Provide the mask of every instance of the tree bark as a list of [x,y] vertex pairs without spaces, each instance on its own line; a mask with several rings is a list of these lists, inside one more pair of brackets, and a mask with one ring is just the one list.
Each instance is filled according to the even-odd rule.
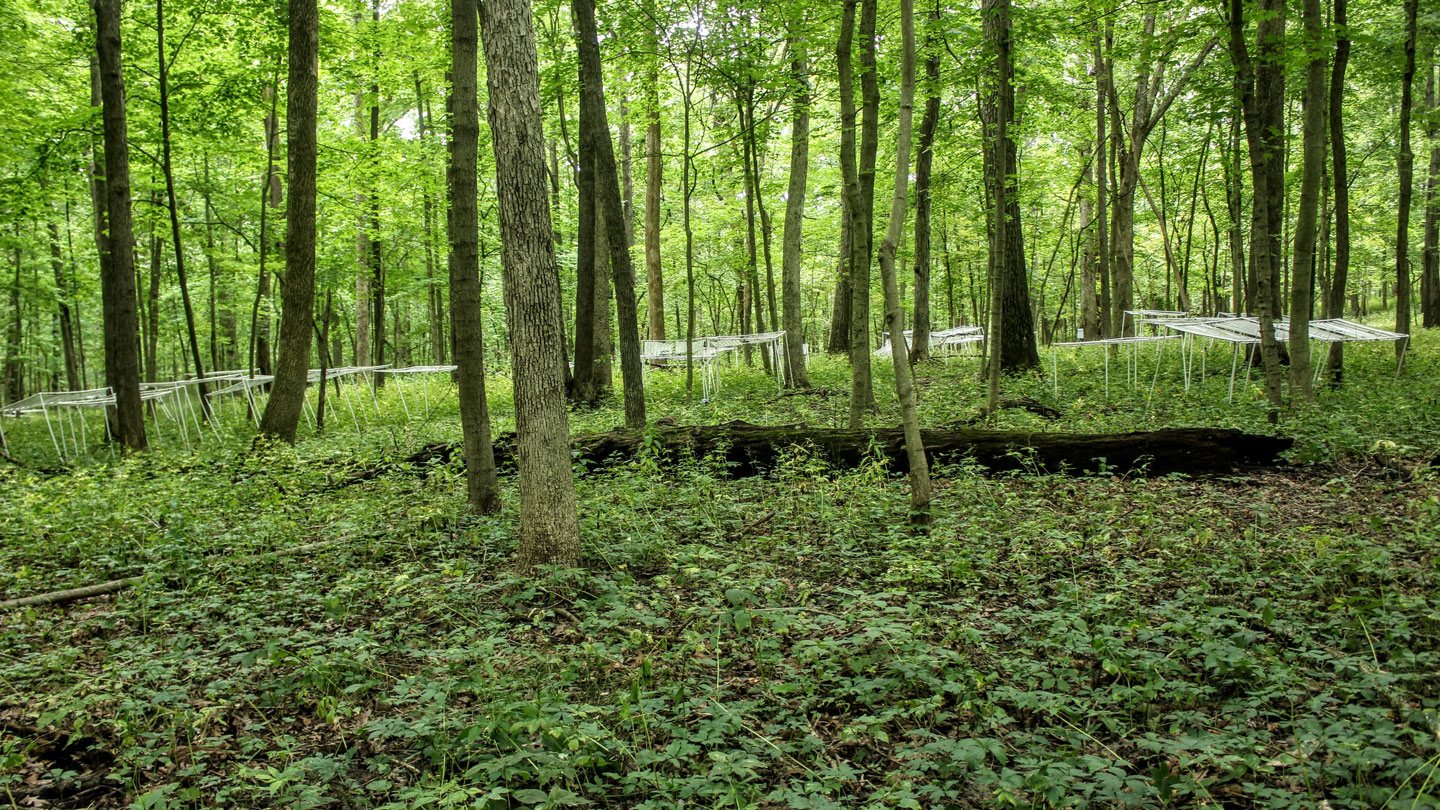
[[915,184],[916,206],[913,263],[914,285],[913,322],[913,344],[910,351],[910,363],[916,363],[929,360],[931,321],[930,301],[931,271],[931,182],[934,137],[939,117],[941,98],[939,65],[940,57],[933,29],[941,21],[938,5],[929,16],[932,26],[926,37],[926,50],[930,53],[925,63],[926,81],[926,104],[920,126],[915,168]]
[[[660,246],[660,212],[663,177],[658,66],[652,58],[646,77],[647,104],[645,221],[644,225],[647,284],[647,319],[649,340],[665,340],[664,282]],[[658,39],[651,44],[658,48]]]
[[1324,20],[1320,0],[1304,0],[1302,15],[1305,34],[1305,48],[1309,55],[1304,96],[1303,152],[1302,179],[1298,206],[1293,253],[1290,327],[1289,332],[1291,402],[1312,400],[1309,325],[1314,296],[1312,268],[1315,257],[1318,201],[1325,155],[1326,65]]
[[[421,182],[424,252],[426,275],[428,319],[431,356],[434,363],[446,363],[446,345],[444,327],[443,297],[440,286],[435,277],[435,263],[432,220],[433,216],[433,206],[429,183]],[[422,156],[422,165],[428,165],[428,153],[426,149],[426,137],[429,128],[423,91],[418,72],[415,76],[416,102],[416,112],[419,123],[418,132]]]
[[[354,199],[358,220],[356,224],[355,241],[356,272],[355,281],[355,311],[354,364],[358,366],[372,365],[371,284],[370,251],[368,228],[364,215],[359,213],[368,209],[368,197],[361,191],[357,191]],[[364,94],[358,90],[354,95],[353,124],[358,138],[365,140],[367,131],[366,119],[364,115]],[[361,24],[358,17],[356,21],[357,29]]]
[[121,0],[95,0],[99,73],[104,131],[106,216],[108,231],[102,250],[101,260],[106,379],[116,398],[110,433],[128,450],[145,450],[147,444],[139,386],[138,327],[135,301],[133,235],[124,79],[122,73]]
[[[1406,0],[1405,8],[1407,32],[1406,38],[1399,121],[1399,151],[1398,164],[1399,186],[1397,209],[1397,229],[1395,263],[1395,332],[1409,334],[1411,326],[1411,290],[1409,260],[1409,223],[1413,190],[1413,154],[1411,140],[1411,116],[1413,104],[1413,80],[1415,72],[1417,32],[1418,0]],[[1396,358],[1403,357],[1408,338],[1402,338],[1395,341]]]
[[1257,25],[1258,65],[1252,64],[1245,40],[1244,7],[1242,0],[1230,0],[1229,14],[1230,50],[1241,92],[1253,184],[1251,250],[1255,281],[1255,308],[1259,321],[1261,355],[1267,398],[1272,408],[1271,418],[1274,422],[1283,403],[1279,345],[1272,330],[1278,306],[1281,262],[1280,238],[1283,222],[1283,145],[1284,79],[1283,73],[1285,0],[1261,0]]
[[909,358],[903,332],[903,315],[897,280],[896,258],[907,212],[915,72],[914,15],[913,0],[901,0],[902,55],[901,66],[902,78],[898,113],[895,180],[890,215],[886,233],[879,250],[879,255],[886,310],[886,327],[890,331],[896,393],[900,403],[911,496],[910,523],[917,529],[926,530],[930,525],[931,482],[920,428]]
[[[872,385],[870,303],[873,244],[873,210],[876,154],[878,150],[879,97],[876,58],[876,30],[877,0],[861,0],[859,30],[862,102],[857,173],[857,194],[849,195],[851,226],[851,260],[849,282],[851,301],[849,314],[852,379],[848,424],[856,429],[862,425],[866,413],[877,411]],[[842,145],[845,122],[844,102],[842,97]],[[849,127],[854,130],[853,97]]]
[[786,375],[787,385],[792,388],[810,388],[805,360],[801,269],[803,264],[803,216],[808,175],[811,94],[803,33],[798,30],[804,20],[796,19],[793,24],[790,43],[792,48],[791,77],[793,92],[791,131],[791,153],[783,238],[782,269],[783,327],[785,331]]
[[165,182],[178,282],[180,289],[189,345],[197,383],[197,397],[203,419],[210,420],[211,413],[202,358],[200,352],[194,312],[189,291],[175,189],[170,128],[168,81],[169,63],[167,59],[164,35],[164,0],[156,0],[158,69],[161,133],[162,137],[162,166]]
[[617,313],[626,421],[628,427],[639,428],[646,420],[633,266],[625,234],[625,223],[615,156],[605,110],[601,61],[592,0],[574,0],[572,7],[576,20],[579,57],[582,74],[581,113],[592,118],[594,127],[591,131],[595,155],[595,179],[600,200],[604,207]]
[[[871,398],[870,383],[868,304],[869,254],[868,225],[863,214],[862,191],[858,170],[856,148],[856,110],[854,100],[852,72],[852,42],[854,35],[856,0],[845,0],[837,52],[841,121],[840,157],[845,197],[844,209],[849,226],[848,265],[847,283],[850,303],[847,314],[849,333],[847,342],[852,369],[852,384],[850,394],[848,423],[851,428],[861,428]],[[856,290],[862,286],[866,289],[864,296]]]
[[[471,510],[482,515],[497,513],[501,505],[492,444],[485,378],[482,307],[479,273],[478,153],[479,129],[478,84],[478,10],[475,0],[451,0],[451,136],[448,143],[449,251],[448,267],[452,329],[466,470],[467,502]],[[559,374],[559,367],[523,368],[517,363],[515,370],[517,389],[521,374]],[[554,340],[560,340],[560,329],[554,329]],[[492,65],[492,72],[501,71],[502,65]],[[491,99],[500,104],[500,96]]]
[[[505,272],[504,285],[512,347],[520,500],[518,561],[524,571],[538,565],[576,566],[580,559],[580,535],[562,377],[557,359],[561,353],[558,279],[545,182],[537,55],[529,0],[486,0],[481,8],[490,102],[488,108],[497,166],[497,190]],[[612,153],[610,180],[615,199],[610,227],[615,243],[625,248]],[[638,337],[633,290],[616,290],[631,297],[627,323],[633,340]],[[595,45],[593,19],[582,20],[582,38]],[[454,0],[472,9],[471,0]]]
[[1440,179],[1440,126],[1440,104],[1437,100],[1434,55],[1435,47],[1432,43],[1432,52],[1427,64],[1427,79],[1426,104],[1428,112],[1426,128],[1427,139],[1430,145],[1430,154],[1426,185],[1426,209],[1424,225],[1424,250],[1422,264],[1420,307],[1423,327],[1430,328],[1440,326],[1440,198],[1435,191]]
[[286,265],[282,288],[282,316],[274,382],[260,425],[261,432],[294,444],[307,386],[314,304],[316,241],[316,148],[317,144],[319,11],[317,0],[291,0],[289,16],[287,103],[287,180],[291,190],[286,212]]

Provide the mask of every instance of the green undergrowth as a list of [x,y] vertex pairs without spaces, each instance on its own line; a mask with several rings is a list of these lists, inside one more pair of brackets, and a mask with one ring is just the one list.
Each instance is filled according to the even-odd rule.
[[[445,465],[333,489],[345,472],[452,436],[453,418],[438,402],[431,422],[399,416],[389,387],[368,430],[339,421],[328,436],[254,452],[241,432],[194,455],[166,450],[121,461],[88,460],[61,474],[9,467],[0,473],[0,599],[142,574],[139,586],[92,602],[0,612],[0,801],[12,806],[177,808],[442,807],[778,808],[1161,807],[1440,807],[1440,484],[1425,461],[1436,454],[1434,362],[1420,350],[1398,383],[1387,345],[1354,353],[1349,384],[1278,427],[1297,438],[1296,460],[1322,463],[1208,479],[983,475],[965,465],[938,468],[934,531],[923,537],[906,531],[906,485],[878,466],[835,471],[798,449],[769,477],[732,480],[705,458],[662,471],[648,457],[578,480],[586,567],[514,576],[515,495],[507,481],[504,514],[480,519],[465,514],[460,470]],[[1059,422],[1006,409],[999,428],[1100,432],[1195,424],[1269,430],[1253,379],[1230,407],[1217,377],[1183,397],[1177,380],[1131,392],[1114,366],[1110,401],[1080,365],[1096,358],[1065,358],[1059,400],[1045,377],[1010,380],[1006,389],[1062,408]],[[729,371],[715,403],[683,403],[683,374],[651,373],[651,416],[682,422],[843,423],[847,378],[842,364],[820,360],[813,382],[835,393],[782,397],[759,372]],[[957,359],[920,369],[928,425],[971,419],[982,391],[971,361]],[[576,432],[613,428],[621,414],[613,404],[573,415]],[[497,429],[509,421],[509,392],[495,386]],[[328,544],[298,556],[255,556],[310,542]]]

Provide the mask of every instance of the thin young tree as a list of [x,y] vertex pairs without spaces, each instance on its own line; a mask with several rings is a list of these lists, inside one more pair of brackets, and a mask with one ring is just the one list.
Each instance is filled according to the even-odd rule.
[[801,271],[803,260],[803,215],[808,175],[811,97],[804,34],[800,30],[803,25],[802,7],[797,4],[791,22],[791,77],[793,97],[792,102],[790,171],[784,223],[782,266],[783,328],[786,332],[785,341],[787,369],[786,374],[787,385],[793,388],[808,388],[810,384],[805,363]]
[[211,418],[210,402],[208,397],[203,363],[200,352],[194,313],[189,290],[175,189],[170,128],[169,89],[168,80],[170,61],[166,55],[164,0],[156,0],[157,21],[158,81],[162,143],[162,168],[165,180],[169,216],[176,263],[177,280],[180,288],[189,346],[197,380],[197,397],[201,405],[201,412],[205,420]]
[[653,54],[649,57],[645,78],[646,104],[645,114],[647,122],[645,139],[646,157],[646,184],[645,199],[644,244],[647,281],[647,333],[649,339],[662,341],[665,337],[664,282],[660,248],[661,194],[663,179],[663,160],[661,138],[658,53],[659,45],[658,34],[653,26],[649,30],[649,41]]
[[314,301],[316,242],[316,150],[317,142],[319,13],[317,0],[292,0],[289,7],[289,26],[286,141],[287,153],[287,174],[290,196],[286,211],[285,272],[282,284],[282,315],[273,386],[260,425],[261,432],[294,444],[304,401],[308,378]]
[[1290,327],[1289,334],[1291,403],[1312,399],[1309,324],[1314,295],[1311,269],[1315,254],[1317,235],[1317,213],[1325,152],[1326,64],[1324,20],[1320,0],[1304,0],[1302,14],[1308,58],[1304,96],[1303,165],[1293,253]]
[[[561,366],[562,343],[557,270],[546,186],[537,50],[529,0],[485,0],[481,10],[490,104],[488,108],[495,155],[500,226],[503,245],[504,286],[512,348],[520,503],[518,560],[522,570],[545,564],[574,567],[580,560],[579,527]],[[617,215],[609,227],[620,230],[623,248],[623,219]],[[637,329],[631,289],[630,329]],[[473,9],[472,0],[452,0]]]
[[[1395,331],[1408,335],[1411,325],[1411,290],[1409,260],[1409,226],[1413,189],[1413,154],[1411,140],[1411,118],[1413,103],[1413,82],[1416,66],[1418,0],[1405,0],[1406,34],[1399,117],[1399,149],[1398,164],[1399,186],[1397,210],[1397,230],[1395,254]],[[1409,338],[1402,338],[1395,341],[1396,358],[1403,358]]]
[[933,144],[940,113],[940,56],[935,37],[935,29],[941,20],[938,4],[929,15],[931,26],[926,35],[927,56],[925,66],[926,103],[921,122],[915,165],[916,218],[915,223],[913,263],[914,282],[913,325],[913,339],[910,351],[910,362],[915,363],[930,360],[931,314],[929,300],[931,276],[931,228]]
[[900,17],[902,30],[901,88],[898,112],[895,180],[888,227],[878,253],[886,308],[885,323],[890,333],[896,393],[900,403],[911,491],[911,524],[919,530],[930,526],[931,485],[925,451],[921,437],[912,376],[903,329],[903,320],[896,268],[899,243],[903,233],[907,211],[915,79],[914,0],[902,0]]
[[[450,306],[467,483],[467,501],[471,510],[482,515],[498,512],[501,505],[494,459],[485,378],[483,342],[483,311],[479,275],[478,151],[479,131],[478,84],[478,11],[475,0],[451,0],[451,134],[448,145],[449,263]],[[521,367],[516,365],[518,387]],[[558,363],[551,371],[559,373]]]
[[140,392],[140,363],[138,349],[138,318],[135,295],[134,246],[124,81],[122,71],[121,0],[96,0],[98,70],[104,132],[105,178],[105,216],[108,227],[101,246],[101,263],[106,379],[116,398],[110,433],[128,450],[145,450],[147,443]]
[[[641,364],[634,272],[625,227],[626,220],[622,203],[614,147],[610,137],[604,99],[603,76],[593,0],[573,0],[572,7],[577,30],[577,42],[582,79],[581,110],[593,123],[591,135],[594,150],[595,180],[599,204],[603,206],[618,325],[622,380],[627,428],[638,429],[646,424],[643,372]],[[547,233],[549,228],[547,208]]]

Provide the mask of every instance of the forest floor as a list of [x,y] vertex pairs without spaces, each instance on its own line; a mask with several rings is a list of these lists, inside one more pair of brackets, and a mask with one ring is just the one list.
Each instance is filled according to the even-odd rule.
[[[705,458],[663,470],[647,457],[578,479],[586,567],[524,579],[513,576],[514,496],[494,519],[465,514],[461,471],[446,466],[333,488],[349,472],[457,435],[453,398],[433,392],[431,417],[406,420],[393,384],[366,431],[344,420],[295,447],[252,452],[243,430],[192,455],[171,448],[117,462],[97,458],[61,473],[0,465],[0,599],[146,573],[138,587],[90,602],[0,612],[0,801],[15,807],[760,807],[1206,807],[1411,808],[1440,806],[1440,495],[1440,335],[1421,335],[1399,381],[1389,344],[1351,349],[1347,385],[1283,420],[1278,430],[1298,439],[1288,466],[1199,479],[980,473],[965,464],[936,469],[935,529],[925,538],[906,532],[906,484],[878,466],[834,471],[800,451],[769,476],[732,480]],[[1055,422],[1018,409],[1000,414],[1001,428],[1100,432],[1183,425],[1269,429],[1254,377],[1226,404],[1229,353],[1210,357],[1208,378],[1185,394],[1172,356],[1151,393],[1149,356],[1132,391],[1117,360],[1106,400],[1099,353],[1061,356],[1061,393],[1037,376],[1006,385],[1063,411]],[[839,426],[846,410],[847,366],[831,358],[814,358],[815,394],[782,397],[759,370],[727,369],[715,403],[685,405],[682,373],[650,374],[650,416],[694,424],[729,420]],[[919,368],[923,420],[931,426],[973,417],[983,399],[973,360],[955,359]],[[601,431],[622,421],[616,402],[572,417],[574,433]],[[878,425],[896,423],[886,362],[877,362]],[[494,377],[490,393],[499,431],[512,422],[507,381]],[[43,436],[11,430],[12,447],[44,451]],[[254,554],[328,541],[305,555],[255,558]]]

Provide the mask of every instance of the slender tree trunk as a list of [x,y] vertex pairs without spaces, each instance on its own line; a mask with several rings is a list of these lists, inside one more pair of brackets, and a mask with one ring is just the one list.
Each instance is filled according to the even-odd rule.
[[23,251],[21,245],[21,227],[18,218],[14,224],[15,246],[13,265],[14,269],[13,278],[9,292],[11,319],[6,331],[6,344],[3,381],[5,388],[3,395],[0,395],[0,402],[16,401],[24,397],[24,367],[22,355],[23,313],[20,294],[22,282]]
[[[518,559],[524,571],[539,565],[576,566],[580,558],[579,526],[562,377],[557,359],[561,354],[561,320],[558,291],[550,288],[558,282],[545,182],[537,55],[529,0],[485,0],[482,9],[490,104],[488,109],[497,167],[497,194],[504,251],[505,291],[513,357],[520,503]],[[614,196],[610,226],[613,242],[625,249],[612,152],[609,179]],[[631,296],[628,314],[622,304],[621,319],[627,319],[638,366],[638,338],[633,289],[617,289],[617,294]],[[583,38],[595,44],[593,16],[580,20]],[[473,13],[472,0],[453,0]]]
[[[435,276],[434,236],[432,226],[433,206],[429,183],[421,183],[422,198],[424,239],[424,257],[425,261],[430,345],[431,356],[436,363],[444,363],[446,359],[443,300],[440,286]],[[423,92],[418,73],[415,73],[415,80],[417,117],[419,121],[418,133],[424,165],[428,165],[428,153],[426,149],[426,137],[429,129]]]
[[625,226],[615,157],[604,106],[601,62],[592,0],[575,0],[572,7],[576,18],[578,47],[583,75],[581,101],[582,109],[593,118],[595,125],[592,135],[594,139],[597,189],[604,206],[618,320],[622,376],[625,398],[626,425],[637,429],[645,424],[645,406],[633,269],[625,232]]
[[1427,79],[1426,104],[1428,111],[1426,131],[1430,147],[1430,154],[1426,185],[1426,208],[1424,230],[1424,250],[1422,263],[1421,300],[1422,326],[1428,328],[1440,326],[1440,198],[1435,191],[1440,179],[1440,139],[1436,139],[1440,131],[1440,105],[1437,101],[1434,55],[1435,47],[1432,43],[1432,52],[1427,64]]
[[988,285],[990,301],[989,314],[987,382],[987,413],[993,417],[999,409],[999,386],[1003,354],[1002,337],[1004,329],[1003,280],[1008,264],[1009,230],[1007,197],[1009,193],[1005,144],[1009,141],[1008,127],[1012,113],[1013,93],[1008,92],[1011,84],[1010,0],[983,0],[981,9],[983,34],[989,64],[986,69],[982,101],[983,153],[990,220],[990,237]]
[[[1246,274],[1246,259],[1243,226],[1243,208],[1241,168],[1241,145],[1240,136],[1243,114],[1240,110],[1238,97],[1231,112],[1230,121],[1229,151],[1222,161],[1224,172],[1228,221],[1227,231],[1231,269],[1231,312],[1242,313],[1248,310],[1248,302]],[[1343,4],[1344,0],[1336,0]]]
[[[383,261],[383,245],[381,237],[379,174],[381,159],[379,138],[380,132],[379,86],[377,80],[370,85],[369,132],[369,155],[371,172],[368,178],[372,188],[369,197],[369,239],[371,279],[370,302],[372,307],[371,326],[373,330],[372,346],[373,364],[386,365],[385,337],[386,331],[386,273]],[[380,12],[380,0],[372,0],[372,22],[378,35]],[[374,56],[375,64],[374,70],[378,72],[381,55],[377,40]],[[383,384],[386,375],[376,374],[373,381],[377,388]]]
[[1107,132],[1106,112],[1110,82],[1109,61],[1102,52],[1102,39],[1098,20],[1095,24],[1093,47],[1096,79],[1096,133],[1094,154],[1096,195],[1096,223],[1095,227],[1097,248],[1095,273],[1098,277],[1101,290],[1095,302],[1096,315],[1093,319],[1095,326],[1093,333],[1087,326],[1086,339],[1104,338],[1114,333],[1109,327],[1110,298],[1109,291],[1111,272],[1109,241],[1110,220],[1107,208]]
[[914,16],[913,0],[901,0],[902,54],[901,73],[902,77],[898,116],[894,193],[886,235],[878,252],[886,307],[886,327],[890,330],[896,394],[900,402],[911,493],[911,526],[924,530],[930,526],[931,483],[920,428],[912,377],[903,331],[903,317],[897,281],[896,257],[906,218],[915,72]]
[[802,288],[801,272],[803,261],[803,216],[808,175],[811,95],[803,34],[799,30],[804,20],[798,17],[793,20],[790,44],[792,49],[791,76],[793,91],[791,134],[791,154],[784,226],[782,261],[783,310],[787,367],[786,374],[787,384],[793,388],[810,388],[803,349],[804,341]]
[[694,374],[693,355],[696,332],[695,278],[694,273],[694,236],[692,224],[692,200],[694,189],[694,155],[692,151],[692,92],[693,86],[692,73],[693,45],[686,52],[685,74],[683,81],[683,126],[682,145],[683,161],[682,165],[683,227],[685,234],[685,257],[687,300],[687,314],[685,330],[686,350],[686,403],[693,402]]
[[826,351],[832,354],[848,353],[849,343],[849,316],[851,297],[849,282],[849,274],[851,247],[850,230],[851,226],[848,201],[842,189],[840,204],[840,238],[836,270],[836,281],[832,296],[830,327]]
[[133,232],[124,81],[122,71],[121,0],[96,0],[98,62],[104,131],[106,218],[108,229],[101,257],[106,379],[116,399],[111,433],[128,450],[145,450],[147,443],[141,402],[134,279]]
[[[370,248],[368,225],[362,212],[369,208],[368,199],[364,192],[357,191],[354,198],[357,215],[355,238],[356,273],[355,280],[355,313],[354,364],[358,366],[372,366],[372,355],[371,338],[373,331],[372,322]],[[363,92],[357,91],[354,96],[353,123],[358,139],[366,139],[367,133]],[[356,22],[357,30],[361,24],[358,18]]]
[[[471,510],[481,514],[496,514],[501,506],[494,458],[486,389],[480,278],[477,152],[479,135],[478,76],[478,10],[475,0],[451,0],[451,136],[448,143],[449,251],[448,265],[452,330],[466,465],[467,501]],[[521,378],[559,376],[559,364],[534,363],[529,357],[526,364],[515,363],[515,382],[518,394]],[[558,326],[551,339],[561,340]],[[553,302],[546,300],[547,308],[558,309]],[[507,266],[506,281],[507,294],[510,274]],[[499,103],[502,97],[495,94],[491,100]],[[497,0],[486,2],[487,11]],[[502,66],[495,64],[491,71],[499,71]],[[568,459],[563,470],[569,471]]]
[[582,105],[579,123],[578,170],[576,174],[578,212],[575,323],[575,350],[572,395],[575,402],[590,405],[597,404],[601,394],[595,367],[595,322],[596,278],[600,265],[599,255],[602,243],[597,225],[597,204],[595,147],[596,139],[592,137],[596,124]]
[[[1409,257],[1409,224],[1413,187],[1413,154],[1410,133],[1416,55],[1418,0],[1406,0],[1405,11],[1407,23],[1404,70],[1402,77],[1399,134],[1397,228],[1395,266],[1396,332],[1409,334],[1411,326],[1411,291]],[[1402,358],[1409,338],[1402,338],[1395,342],[1396,358]]]
[[66,383],[68,390],[80,390],[82,387],[76,347],[75,326],[71,311],[71,284],[66,275],[59,235],[59,225],[51,220],[48,225],[52,271],[56,289],[58,323]]
[[646,77],[647,104],[646,113],[647,122],[645,147],[646,153],[645,238],[645,257],[647,277],[647,308],[648,338],[654,340],[663,340],[665,336],[664,283],[660,246],[660,212],[663,177],[658,66],[652,57]]
[[295,440],[307,385],[313,320],[316,248],[316,141],[317,137],[319,12],[317,0],[291,0],[289,16],[286,147],[290,198],[286,209],[285,270],[282,289],[282,314],[274,383],[260,425],[260,431],[292,444]]
[[1320,0],[1304,0],[1302,16],[1305,33],[1305,47],[1308,54],[1304,100],[1303,151],[1302,178],[1295,230],[1293,254],[1289,341],[1291,399],[1293,403],[1312,399],[1309,324],[1313,303],[1313,265],[1315,257],[1318,203],[1325,152],[1326,64],[1324,20]]
[[934,138],[940,111],[940,57],[934,37],[933,28],[939,25],[940,15],[938,5],[929,16],[933,29],[926,36],[926,49],[930,53],[925,63],[926,105],[921,121],[915,167],[915,183],[916,205],[913,264],[914,282],[913,326],[913,344],[910,351],[910,362],[915,363],[930,360],[931,309],[930,304],[931,270],[931,180]]
[[[876,30],[877,0],[861,0],[858,38],[860,47],[862,105],[857,162],[857,195],[849,195],[851,223],[850,310],[850,358],[852,369],[852,383],[848,425],[853,428],[862,427],[865,413],[877,411],[872,385],[870,304],[873,245],[873,210],[876,156],[878,149],[879,92],[876,59]],[[842,128],[847,127],[842,98]],[[848,125],[853,129],[853,111]]]
[[248,369],[252,376],[257,370],[263,376],[271,373],[269,338],[269,312],[262,310],[262,304],[268,309],[270,294],[270,282],[267,266],[269,250],[269,233],[268,210],[279,207],[282,200],[282,185],[275,172],[274,161],[278,136],[278,77],[280,61],[277,57],[276,74],[264,91],[264,99],[270,102],[271,108],[265,120],[266,148],[266,169],[262,186],[260,205],[260,224],[258,246],[259,268],[255,298],[252,304]]
[[[850,331],[848,344],[852,369],[852,385],[850,394],[848,426],[853,429],[862,427],[871,396],[870,383],[868,304],[869,254],[868,225],[865,219],[861,185],[858,173],[856,147],[856,110],[854,100],[851,57],[855,23],[856,0],[845,0],[837,53],[841,118],[840,156],[846,204],[845,209],[849,225],[849,269],[850,305],[848,315]],[[865,294],[858,292],[863,286]]]
[[168,81],[169,64],[167,60],[164,36],[164,0],[156,0],[157,18],[157,38],[160,115],[162,139],[162,168],[164,174],[177,274],[194,372],[198,380],[197,393],[202,416],[208,421],[211,415],[203,363],[200,352],[194,312],[189,291],[175,189],[170,128]]
[[1231,0],[1229,21],[1231,53],[1241,88],[1253,183],[1251,254],[1255,271],[1255,308],[1259,321],[1261,354],[1267,398],[1272,408],[1270,420],[1275,421],[1283,403],[1283,375],[1274,328],[1280,285],[1280,238],[1283,203],[1283,144],[1284,80],[1283,76],[1285,0],[1261,0],[1257,22],[1258,65],[1252,65],[1246,43],[1242,0]]

